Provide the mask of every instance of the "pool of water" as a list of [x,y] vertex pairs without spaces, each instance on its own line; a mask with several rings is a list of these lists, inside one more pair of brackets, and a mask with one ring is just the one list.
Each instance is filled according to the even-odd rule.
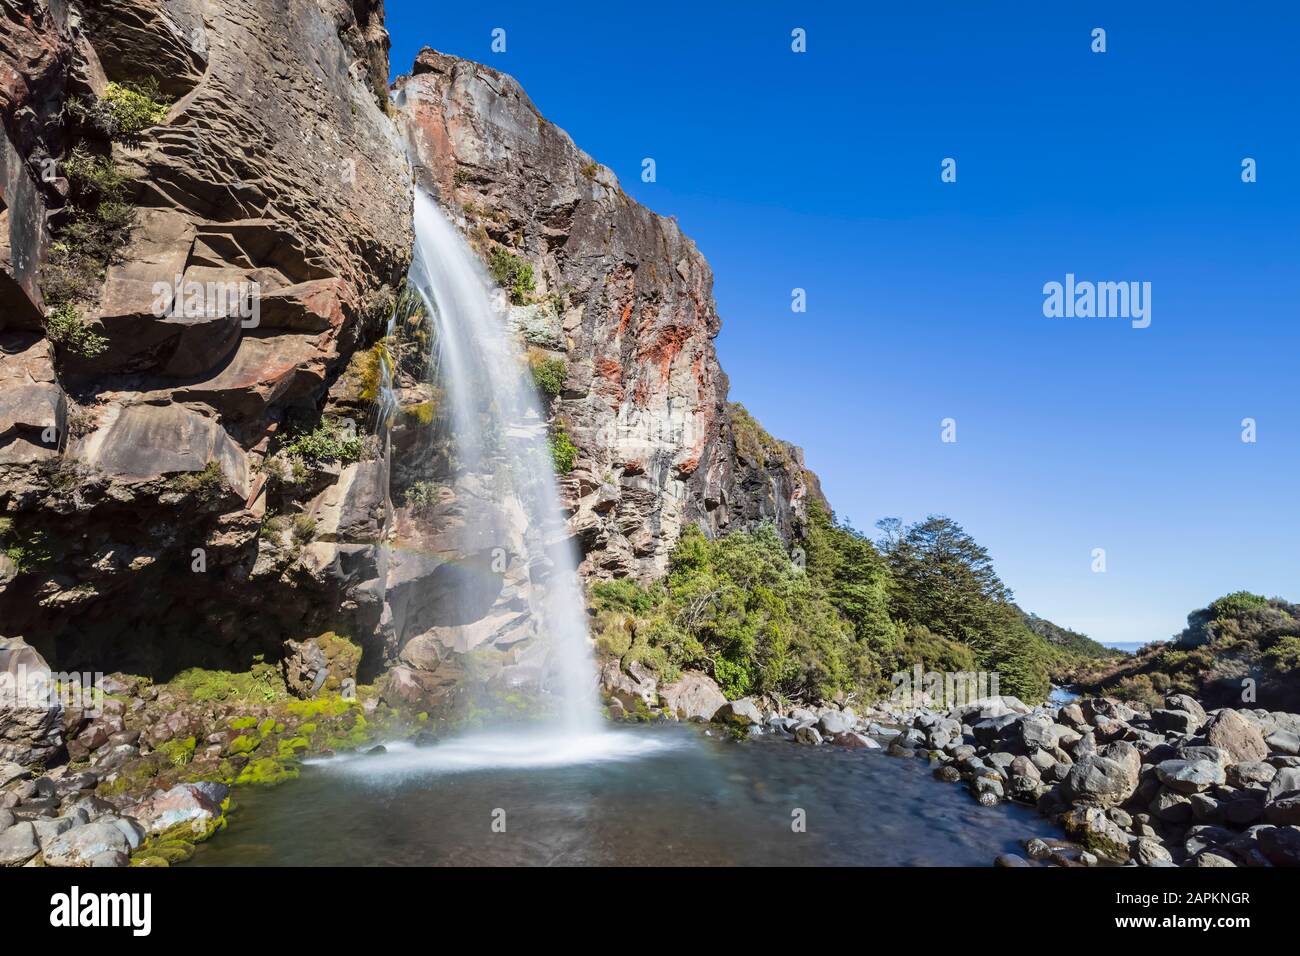
[[[238,790],[228,830],[201,847],[190,865],[383,865],[989,865],[998,853],[1017,850],[1023,838],[1061,834],[1032,810],[1010,804],[981,808],[962,787],[934,781],[927,761],[828,746],[813,748],[767,737],[742,741],[706,736],[698,728],[669,725],[613,729],[560,753],[502,736],[421,747],[394,745],[387,754],[334,759],[305,766],[301,779],[272,790]],[[795,832],[794,820],[805,819],[806,832]]]

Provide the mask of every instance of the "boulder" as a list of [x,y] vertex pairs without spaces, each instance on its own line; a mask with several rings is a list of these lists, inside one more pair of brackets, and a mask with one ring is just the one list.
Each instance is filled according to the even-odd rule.
[[697,671],[684,671],[678,680],[661,688],[659,692],[661,705],[680,719],[709,721],[726,702],[725,697],[715,681],[707,675]]
[[228,787],[217,783],[187,783],[178,785],[166,791],[158,791],[134,807],[129,813],[148,834],[160,833],[181,824],[190,824],[197,833],[206,832],[223,813],[222,804],[228,793]]
[[1070,769],[1062,785],[1062,796],[1069,801],[1092,806],[1105,807],[1117,806],[1127,801],[1137,790],[1142,761],[1136,749],[1128,742],[1116,741],[1101,748],[1094,753],[1086,755]]
[[822,736],[816,727],[807,723],[798,725],[794,732],[795,738],[799,743],[816,746],[822,744],[823,740]]
[[0,637],[0,764],[21,766],[42,765],[56,757],[63,749],[63,710],[50,671],[43,658],[20,638]]
[[1205,735],[1208,744],[1227,752],[1233,763],[1263,760],[1271,753],[1259,729],[1234,710],[1225,708],[1217,712],[1208,724]]
[[0,832],[0,866],[18,866],[25,863],[40,852],[40,846],[34,825],[30,822],[24,821],[15,824]]
[[754,725],[762,725],[762,714],[752,698],[747,697],[728,702],[717,709],[711,721],[741,727],[748,727]]
[[78,867],[90,866],[95,859],[103,854],[118,853],[129,855],[130,845],[122,831],[110,823],[95,822],[68,830],[44,848],[44,861],[51,866]]
[[1204,724],[1208,718],[1207,713],[1198,701],[1186,694],[1172,694],[1165,697],[1165,705],[1167,709],[1186,712],[1192,715],[1198,727]]
[[1173,859],[1172,855],[1164,846],[1154,839],[1146,838],[1140,838],[1133,843],[1132,850],[1132,857],[1141,866],[1153,866],[1162,863],[1170,863]]
[[1156,768],[1156,774],[1160,781],[1171,789],[1184,794],[1200,793],[1212,786],[1220,785],[1226,783],[1226,775],[1221,765],[1207,760],[1188,760],[1177,759],[1161,762]]
[[1100,807],[1086,806],[1074,809],[1061,817],[1062,826],[1084,846],[1116,862],[1127,862],[1130,856],[1129,844],[1131,840],[1118,825],[1112,821]]
[[1296,867],[1300,865],[1300,827],[1294,826],[1263,827],[1257,831],[1256,835],[1261,852],[1274,866]]

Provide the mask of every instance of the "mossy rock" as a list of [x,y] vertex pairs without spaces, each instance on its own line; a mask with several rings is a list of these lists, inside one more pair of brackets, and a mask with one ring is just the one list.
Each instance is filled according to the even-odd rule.
[[236,785],[275,786],[299,777],[299,768],[286,764],[275,758],[266,757],[250,761],[235,780]]

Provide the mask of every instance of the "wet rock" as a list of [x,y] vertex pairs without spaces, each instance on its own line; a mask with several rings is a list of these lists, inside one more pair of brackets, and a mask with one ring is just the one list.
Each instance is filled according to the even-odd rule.
[[834,735],[830,742],[849,749],[857,749],[876,750],[880,749],[880,745],[873,740],[856,732],[847,732]]
[[1129,838],[1119,826],[1109,819],[1100,807],[1086,806],[1069,811],[1060,819],[1063,827],[1086,847],[1116,862],[1126,862],[1129,858]]
[[795,738],[799,743],[814,746],[822,744],[823,740],[822,736],[815,726],[808,724],[801,724],[794,731]]
[[995,858],[995,866],[1005,868],[1019,868],[1033,866],[1030,862],[1015,854],[1006,853],[1002,854]]
[[948,783],[955,783],[961,781],[961,772],[955,767],[951,765],[946,765],[935,768],[934,775],[938,780]]

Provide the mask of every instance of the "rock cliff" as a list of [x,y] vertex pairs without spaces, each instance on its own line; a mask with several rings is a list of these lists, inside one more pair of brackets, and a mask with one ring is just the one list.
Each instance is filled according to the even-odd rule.
[[411,416],[377,437],[382,338],[410,258],[412,182],[434,194],[485,259],[528,265],[510,316],[535,361],[556,379],[549,414],[576,449],[561,489],[587,577],[659,576],[683,527],[698,522],[713,534],[771,519],[788,540],[800,535],[807,498],[821,495],[797,448],[775,441],[733,404],[712,343],[719,329],[709,265],[673,222],[630,200],[613,176],[543,117],[513,79],[488,68],[426,49],[390,98],[382,0],[205,0],[5,1],[0,39],[0,496],[0,637],[26,639],[54,668],[131,671],[164,678],[189,665],[236,668],[284,654],[282,644],[334,628],[366,645],[369,674],[395,659],[411,636],[438,624],[430,605],[463,590],[441,560],[401,561],[403,528],[414,523],[408,495],[431,451],[408,424],[434,405],[427,388],[404,389],[398,400]]
[[[0,148],[0,474],[0,633],[25,638],[60,666],[164,674],[189,664],[245,664],[257,654],[278,654],[281,639],[343,620],[360,628],[380,616],[386,477],[377,461],[330,462],[286,482],[267,474],[263,460],[289,433],[317,422],[351,355],[379,331],[410,251],[410,178],[386,105],[387,45],[380,0],[290,0],[275,4],[220,0],[107,0],[95,3],[6,0],[0,13],[0,114],[5,132]],[[340,510],[367,518],[338,522]]]
[[727,381],[712,343],[721,326],[712,295],[712,273],[703,256],[672,220],[629,199],[612,172],[576,146],[567,133],[546,120],[514,79],[485,66],[426,49],[396,87],[418,185],[434,194],[486,259],[505,253],[531,265],[533,287],[515,298],[510,315],[537,361],[563,361],[563,381],[552,404],[552,415],[577,446],[576,465],[562,481],[562,494],[586,556],[581,569],[588,577],[659,577],[683,526],[698,522],[714,534],[772,519],[787,540],[800,534],[807,495],[820,495],[796,448],[770,440],[747,414],[727,403]]

